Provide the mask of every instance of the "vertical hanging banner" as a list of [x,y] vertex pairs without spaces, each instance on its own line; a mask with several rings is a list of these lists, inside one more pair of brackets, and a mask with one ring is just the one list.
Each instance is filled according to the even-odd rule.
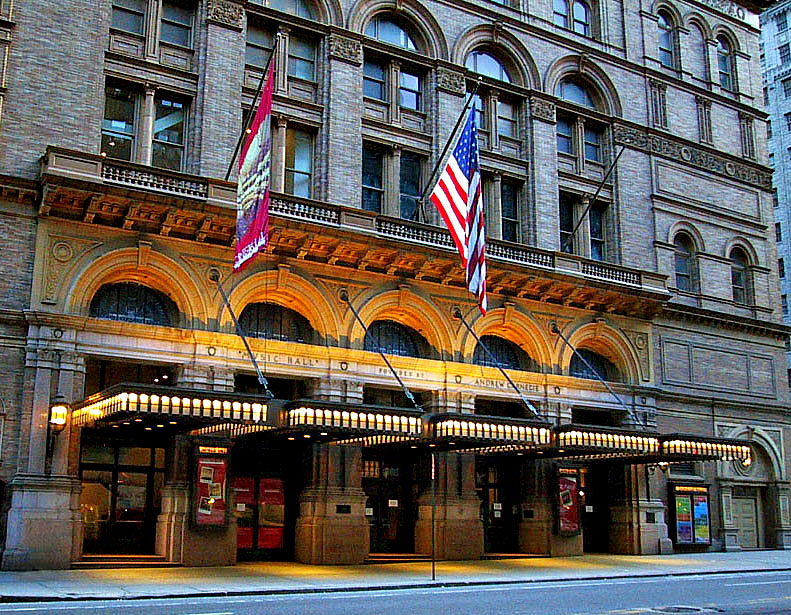
[[271,119],[274,67],[270,64],[258,109],[250,129],[250,133],[245,140],[239,160],[237,198],[236,248],[233,270],[240,271],[262,249],[266,248],[268,240],[270,187],[271,177]]

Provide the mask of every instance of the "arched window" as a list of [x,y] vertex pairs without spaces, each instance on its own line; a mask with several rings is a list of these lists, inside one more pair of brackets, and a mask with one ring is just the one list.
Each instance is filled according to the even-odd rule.
[[554,0],[554,21],[555,25],[568,29],[569,25],[569,12],[567,0]]
[[[477,344],[473,356],[473,364],[488,367],[500,367],[506,369],[511,369],[527,371],[539,371],[537,363],[527,353],[514,343],[498,336],[484,335],[481,339],[481,343]],[[494,359],[484,350],[483,345],[489,350]]]
[[695,262],[695,250],[693,240],[685,233],[680,233],[675,236],[674,243],[675,277],[677,289],[684,291],[693,292],[697,291],[697,280]]
[[590,14],[590,10],[587,4],[579,0],[575,0],[573,3],[573,30],[577,33],[586,36],[591,36]]
[[732,249],[729,257],[731,262],[731,277],[733,301],[740,304],[748,304],[751,299],[751,289],[749,269],[749,260],[746,253],[742,248],[737,247]]
[[586,86],[572,77],[561,80],[557,85],[555,94],[561,99],[593,109],[597,107],[589,90]]
[[657,18],[658,28],[658,50],[660,63],[666,67],[676,69],[675,38],[675,30],[672,18],[666,11],[659,11]]
[[505,66],[496,58],[491,54],[481,51],[473,51],[467,57],[465,65],[468,69],[476,73],[501,81],[508,83],[513,82]]
[[718,67],[719,79],[721,87],[726,90],[731,91],[735,91],[735,81],[733,67],[733,57],[731,44],[723,35],[717,37],[717,47]]
[[312,6],[304,0],[269,0],[266,3],[260,0],[252,0],[257,4],[263,4],[277,10],[308,19],[316,19],[315,14]]
[[370,21],[365,30],[366,35],[375,39],[410,50],[418,50],[413,39],[403,26],[388,18],[383,16],[379,16]]
[[162,293],[140,284],[134,283],[116,283],[102,286],[91,301],[89,312],[92,317],[151,325],[170,326],[177,320],[178,310],[174,302]]
[[300,343],[313,343],[314,332],[308,320],[296,311],[271,303],[253,303],[245,306],[238,321],[246,335],[253,337]]
[[425,339],[416,332],[398,322],[387,320],[380,320],[372,323],[365,338],[364,345],[364,350],[399,356],[425,358],[428,345]]
[[707,46],[706,37],[702,29],[696,22],[690,23],[687,50],[688,48],[689,66],[693,76],[701,80],[707,80],[709,73],[707,54],[708,44]]
[[[616,382],[621,380],[619,372],[616,366],[606,358],[596,352],[586,349],[579,349],[571,358],[569,370],[570,376],[578,378],[597,380],[597,376],[606,381],[612,381]],[[589,368],[580,357],[580,354],[590,366]]]

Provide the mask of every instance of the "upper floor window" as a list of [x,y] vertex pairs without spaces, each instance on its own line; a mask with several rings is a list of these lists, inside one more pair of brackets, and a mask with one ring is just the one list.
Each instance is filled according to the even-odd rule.
[[657,20],[658,28],[658,50],[660,63],[664,66],[670,68],[676,68],[675,37],[675,30],[673,20],[667,12],[662,10],[658,12]]
[[417,47],[412,37],[403,26],[388,18],[383,16],[379,16],[371,20],[365,30],[366,35],[375,39],[410,50],[416,51]]
[[589,89],[583,84],[571,78],[561,80],[556,89],[556,95],[563,100],[593,109],[596,109],[596,105]]
[[674,252],[675,274],[676,287],[679,290],[690,292],[694,292],[697,286],[696,273],[694,258],[695,253],[694,244],[689,236],[685,233],[678,233],[674,240]]
[[502,92],[496,89],[483,86],[478,89],[479,93],[474,96],[472,104],[476,114],[476,125],[478,129],[479,143],[482,149],[491,150],[518,157],[521,153],[521,134],[519,117],[522,101],[518,98],[509,93]]
[[[561,193],[559,203],[560,251],[576,254],[601,261],[606,260],[608,239],[608,221],[609,209],[607,203],[599,201],[594,202],[588,209],[587,202],[574,195]],[[588,219],[587,233],[581,233],[578,224],[586,215]]]
[[782,227],[780,222],[776,222],[775,225],[775,232],[776,242],[782,242]]
[[162,8],[160,30],[160,40],[185,47],[192,47],[192,26],[194,10],[173,2],[163,1]]
[[751,289],[749,265],[749,260],[745,252],[742,248],[736,247],[731,250],[729,257],[731,264],[731,280],[733,301],[740,304],[748,304],[751,300]]
[[512,79],[503,63],[491,54],[481,51],[473,51],[467,57],[465,65],[468,69],[474,72],[496,80],[511,83]]
[[781,65],[788,64],[791,60],[791,48],[788,43],[786,43],[779,46],[778,49],[779,60]]
[[381,214],[384,194],[383,170],[384,168],[384,154],[380,149],[364,144],[362,156],[362,209]]
[[[295,27],[283,28],[280,35],[286,60],[273,59],[277,66],[275,71],[283,71],[287,76],[287,91],[290,96],[309,99],[315,98],[316,86],[316,43],[311,37],[298,33]],[[247,67],[245,83],[248,87],[255,88],[260,80],[260,71],[264,70],[270,60],[275,42],[275,27],[248,19],[246,42],[245,62]]]
[[582,348],[577,350],[573,355],[570,362],[569,373],[572,377],[596,380],[601,379],[607,381],[617,382],[621,380],[619,372],[616,366],[609,360],[605,357],[593,351]]
[[109,157],[129,161],[133,160],[135,149],[136,129],[135,125],[136,115],[136,95],[131,91],[123,88],[107,86],[105,93],[105,109],[102,127],[101,152]]
[[598,109],[598,98],[586,84],[571,76],[560,81],[556,87],[555,94],[563,101],[573,103],[576,107],[570,107],[566,110],[559,108],[557,113],[556,132],[557,147],[559,152],[573,156],[576,160],[577,171],[582,172],[585,168],[586,162],[603,163],[605,158],[603,150],[605,130],[605,126],[597,119],[587,116],[582,108]]
[[140,284],[127,282],[104,285],[98,291],[91,301],[89,312],[91,317],[151,325],[170,326],[177,321],[178,309],[173,301],[160,292]]
[[181,170],[183,165],[185,140],[185,103],[176,99],[175,97],[158,95],[155,100],[155,115],[152,155],[152,165],[158,167],[174,170]]
[[288,127],[286,131],[286,143],[284,173],[285,182],[284,187],[284,193],[307,198],[311,198],[312,172],[313,138],[311,133],[294,128]]
[[113,0],[111,22],[111,27],[124,31],[136,34],[143,35],[145,26],[145,16],[147,0]]
[[410,127],[415,128],[415,122],[424,127],[423,113],[425,104],[424,97],[424,68],[412,64],[406,61],[395,61],[391,58],[383,58],[374,53],[366,54],[363,66],[363,96],[381,102],[377,103],[369,101],[366,106],[366,114],[375,116],[379,119],[387,118],[395,122],[407,120]]
[[[159,13],[160,19],[158,33],[159,41],[191,49],[193,45],[193,33],[195,9],[193,2],[170,0],[113,0],[111,16],[111,28],[123,32],[143,36],[147,34],[146,16]],[[148,34],[154,36],[153,31]]]
[[245,60],[246,64],[263,70],[266,66],[273,50],[273,35],[269,30],[255,26],[248,22],[246,37],[246,53]]
[[244,308],[239,318],[239,322],[245,334],[253,337],[300,343],[312,343],[314,339],[314,331],[308,320],[296,311],[283,307],[277,304],[261,302],[249,304]]
[[407,357],[426,358],[428,346],[426,340],[415,331],[397,322],[389,320],[377,320],[369,326],[364,342],[364,349],[368,351],[381,352],[387,354]]
[[480,366],[527,371],[539,371],[538,364],[523,350],[511,341],[498,336],[490,335],[482,335],[473,355],[473,363]]
[[577,33],[586,36],[591,36],[591,11],[588,4],[580,0],[554,0],[554,21],[555,25],[572,30]]
[[731,91],[735,91],[735,77],[733,68],[733,56],[732,47],[729,41],[723,36],[717,36],[717,52],[719,80],[721,87],[726,90]]
[[422,180],[424,159],[421,155],[407,151],[402,151],[400,158],[399,191],[399,196],[400,218],[408,220],[415,220],[417,217],[417,211],[420,198],[422,195]]
[[270,8],[308,19],[315,19],[314,11],[311,5],[304,0],[250,0],[252,3],[270,7]]
[[519,185],[515,182],[502,179],[500,188],[501,216],[501,235],[503,240],[513,242],[519,241],[519,209],[518,205]]
[[363,68],[363,95],[372,98],[379,100],[386,100],[386,91],[385,70],[384,65],[378,62],[370,60],[365,60]]

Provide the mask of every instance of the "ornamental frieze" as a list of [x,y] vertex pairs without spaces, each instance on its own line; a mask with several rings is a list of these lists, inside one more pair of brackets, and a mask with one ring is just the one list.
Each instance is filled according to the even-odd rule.
[[462,96],[466,94],[466,81],[464,76],[461,72],[454,71],[444,67],[439,67],[437,70],[437,85],[438,89],[454,94]]
[[532,97],[530,100],[531,117],[553,124],[556,122],[555,105],[553,102],[537,97]]
[[212,22],[241,30],[244,24],[244,10],[242,6],[228,0],[209,0],[208,4],[207,21]]
[[615,143],[623,145],[679,161],[685,162],[694,167],[722,175],[746,183],[766,189],[770,189],[772,184],[771,174],[741,163],[731,161],[725,157],[707,151],[689,144],[682,143],[661,135],[654,135],[633,127],[615,124],[613,134]]
[[335,58],[357,65],[362,65],[362,42],[334,34],[329,37],[328,44],[330,57]]

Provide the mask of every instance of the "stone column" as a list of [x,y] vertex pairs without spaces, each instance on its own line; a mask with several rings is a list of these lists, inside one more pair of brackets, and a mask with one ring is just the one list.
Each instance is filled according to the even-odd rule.
[[384,200],[382,208],[382,214],[400,219],[400,176],[401,148],[398,146],[394,146],[391,151],[391,156],[386,160],[385,179],[384,183],[385,187]]
[[791,506],[791,486],[787,481],[775,483],[769,487],[767,500],[775,509],[775,543],[774,548],[784,550],[791,549],[791,511],[789,510]]
[[502,239],[502,194],[501,190],[502,184],[502,175],[496,172],[493,177],[489,202],[488,223],[486,230],[486,234],[493,239]]
[[272,183],[272,191],[277,192],[283,192],[285,187],[286,138],[288,123],[286,116],[279,116],[276,118],[277,128],[273,137]]
[[[436,508],[430,481],[418,497],[418,517],[415,527],[415,549],[417,553],[430,554],[432,541],[432,508],[434,508],[434,526],[435,554],[438,559],[478,559],[483,553],[483,525],[480,518],[480,500],[475,491],[475,455],[449,452],[437,452],[435,456],[434,473],[436,484]],[[458,410],[456,395],[447,395],[445,391],[435,391],[424,409],[433,412],[453,412]]]
[[137,150],[138,154],[138,163],[146,165],[151,165],[152,160],[155,113],[155,98],[156,88],[150,86],[146,86],[141,114],[140,139]]
[[362,450],[360,446],[350,446],[321,444],[313,446],[313,482],[300,495],[300,512],[296,521],[295,540],[295,559],[301,563],[333,565],[362,563],[368,555],[370,534],[369,523],[365,515],[366,496],[362,488],[361,466]]
[[555,104],[534,94],[530,101],[531,117],[531,136],[529,143],[532,149],[530,159],[541,160],[542,164],[530,165],[531,192],[534,196],[534,204],[535,236],[541,238],[542,246],[550,250],[560,250],[558,203],[558,195],[557,142],[555,128]]

